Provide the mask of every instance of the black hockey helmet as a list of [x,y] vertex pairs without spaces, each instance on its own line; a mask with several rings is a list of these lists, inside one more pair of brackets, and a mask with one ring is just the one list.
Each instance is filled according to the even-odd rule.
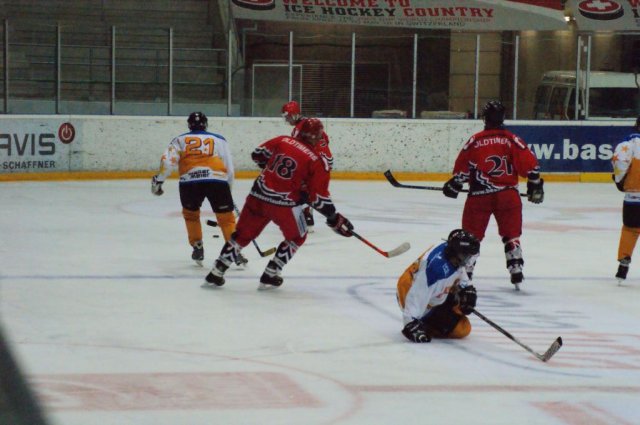
[[449,235],[447,239],[447,245],[445,249],[445,255],[452,264],[457,267],[463,266],[472,256],[479,254],[480,250],[480,243],[476,237],[469,232],[462,229],[454,229]]
[[482,116],[484,120],[485,126],[488,128],[496,128],[502,126],[504,122],[505,116],[505,108],[502,103],[498,100],[491,100],[484,105],[482,112]]
[[197,130],[203,131],[207,129],[208,122],[207,118],[205,114],[201,112],[192,112],[189,116],[187,121],[188,123],[188,128],[192,131],[199,131]]

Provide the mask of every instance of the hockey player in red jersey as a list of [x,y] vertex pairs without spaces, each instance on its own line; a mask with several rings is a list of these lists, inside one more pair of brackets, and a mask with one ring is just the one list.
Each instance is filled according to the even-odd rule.
[[314,149],[314,145],[322,139],[323,127],[321,121],[315,118],[309,118],[304,121],[296,138],[288,136],[278,136],[258,146],[252,153],[252,158],[262,170],[252,187],[239,217],[235,232],[230,240],[225,243],[211,271],[206,277],[206,286],[222,286],[225,282],[223,275],[231,263],[235,262],[241,250],[259,235],[269,222],[273,222],[279,227],[284,237],[274,256],[269,262],[260,279],[260,290],[280,286],[283,282],[280,272],[306,240],[307,230],[302,214],[303,204],[307,203],[327,218],[326,224],[341,236],[350,237],[353,226],[349,220],[337,212],[329,193],[330,174],[326,166]]
[[[505,109],[501,102],[494,100],[487,103],[483,108],[484,130],[473,135],[465,144],[459,154],[454,165],[453,176],[443,187],[443,192],[446,197],[456,198],[464,183],[469,183],[469,193],[464,206],[462,221],[463,229],[470,232],[482,242],[491,214],[495,217],[504,246],[507,267],[516,290],[519,290],[519,285],[523,280],[522,270],[524,262],[519,238],[522,232],[522,205],[518,189],[518,177],[527,178],[527,197],[529,201],[538,204],[544,200],[543,180],[540,175],[537,159],[522,139],[504,128]],[[467,269],[470,275],[473,270],[473,263]]]
[[[295,138],[299,133],[303,123],[307,118],[302,115],[298,102],[294,101],[286,102],[282,107],[282,115],[285,121],[290,125],[294,127],[291,134]],[[330,172],[333,167],[333,157],[329,147],[329,136],[323,131],[321,140],[315,144],[314,149],[320,156],[325,163]],[[305,219],[309,233],[313,232],[314,221],[313,214],[311,207],[308,206],[303,209]]]

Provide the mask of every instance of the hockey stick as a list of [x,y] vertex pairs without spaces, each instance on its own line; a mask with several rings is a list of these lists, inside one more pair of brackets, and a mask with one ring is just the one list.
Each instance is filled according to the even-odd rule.
[[554,341],[544,354],[540,354],[536,352],[532,349],[526,345],[522,343],[516,338],[508,332],[492,321],[485,316],[474,309],[472,312],[501,333],[506,336],[513,341],[532,354],[540,360],[546,362],[561,348],[563,344],[562,339],[560,336]]
[[[277,248],[275,247],[270,248],[265,251],[262,251],[255,240],[251,240],[254,246],[260,255],[262,257],[266,257],[270,256],[276,252]],[[234,209],[239,218],[240,212],[237,206],[235,205],[234,204]]]
[[379,253],[388,258],[394,257],[399,255],[409,250],[411,245],[406,241],[397,247],[389,251],[384,251],[379,248],[352,230],[351,229],[351,234],[364,243]]
[[[218,223],[216,221],[209,219],[206,222],[207,225],[213,227],[218,227]],[[218,234],[214,234],[213,237],[215,238],[219,238],[219,236]]]
[[[444,187],[433,186],[411,185],[403,184],[397,181],[390,170],[388,170],[383,173],[386,178],[392,186],[396,187],[413,189],[432,190],[442,191]],[[525,197],[529,196],[525,193],[519,193],[520,196]],[[469,189],[461,189],[460,192],[469,192]]]

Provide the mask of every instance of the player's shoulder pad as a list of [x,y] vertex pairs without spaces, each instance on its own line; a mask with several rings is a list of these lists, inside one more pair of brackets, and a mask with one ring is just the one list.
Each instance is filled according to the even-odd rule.
[[445,243],[443,243],[437,247],[428,255],[426,273],[428,286],[430,286],[441,280],[446,279],[458,271],[446,258],[444,254]]

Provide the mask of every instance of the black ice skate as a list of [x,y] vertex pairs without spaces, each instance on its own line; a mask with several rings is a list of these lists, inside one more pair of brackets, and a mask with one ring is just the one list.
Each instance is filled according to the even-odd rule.
[[191,258],[200,266],[202,266],[202,263],[204,259],[204,252],[203,243],[200,239],[200,241],[197,241],[192,245],[193,249]]
[[514,272],[516,273],[511,273],[511,282],[514,286],[516,291],[520,291],[520,285],[524,279],[523,273],[521,272]]
[[205,278],[205,282],[201,287],[219,287],[225,285],[225,280],[223,276],[228,267],[220,261],[216,259],[214,266],[209,273]]
[[277,275],[278,274],[272,275],[268,274],[266,270],[262,275],[260,279],[260,284],[258,288],[260,290],[265,290],[281,286],[283,282],[283,278]]
[[619,261],[621,262],[620,263],[617,272],[615,276],[618,280],[620,284],[621,283],[626,279],[629,268],[630,262],[631,261],[630,257],[626,257]]

